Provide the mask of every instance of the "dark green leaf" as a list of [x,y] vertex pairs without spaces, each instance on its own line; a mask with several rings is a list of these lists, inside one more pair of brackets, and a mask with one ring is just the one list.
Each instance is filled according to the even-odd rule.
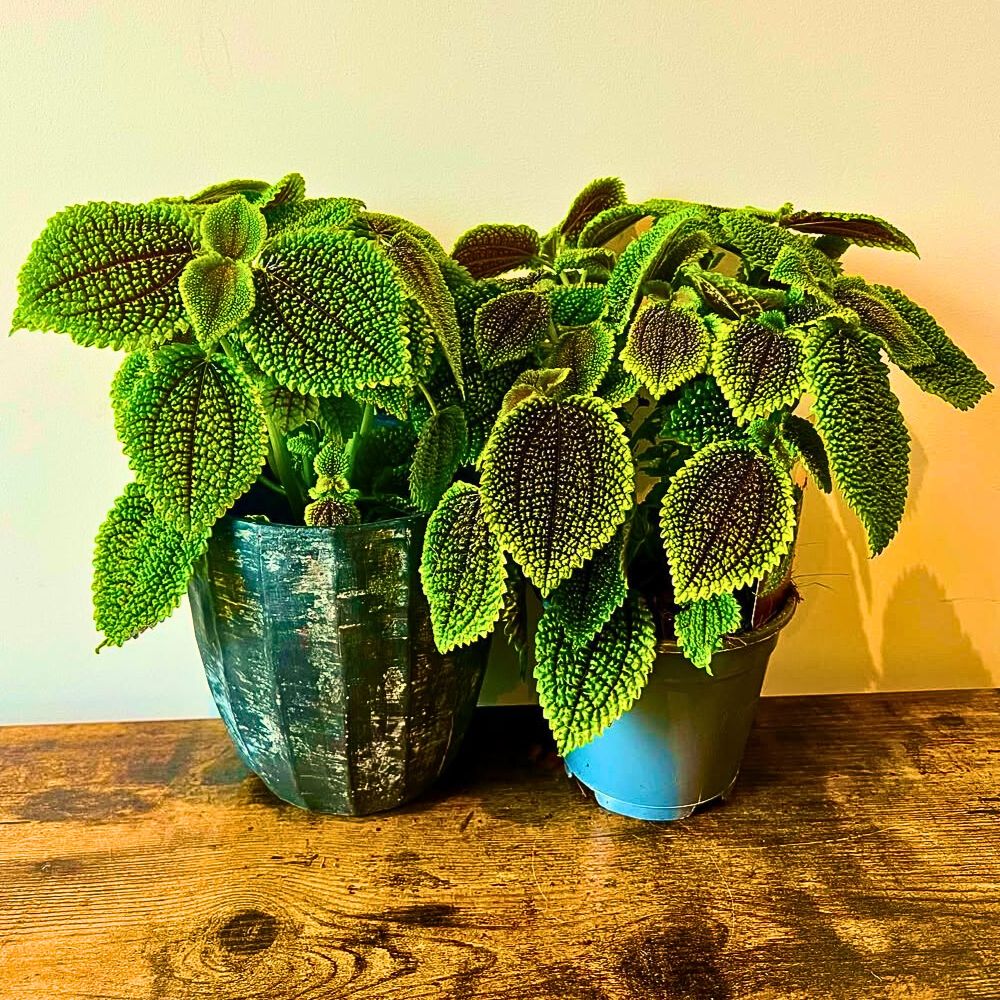
[[407,219],[392,215],[365,211],[358,220],[364,226],[366,234],[381,244],[388,243],[401,233],[405,233],[421,244],[436,261],[443,263],[449,259],[447,253],[436,238],[426,230]]
[[934,363],[935,355],[929,346],[879,291],[860,278],[846,278],[837,282],[833,296],[838,304],[857,313],[863,329],[880,341],[893,361],[905,370]]
[[722,593],[686,604],[676,615],[674,624],[678,643],[687,659],[695,666],[711,674],[711,661],[713,654],[723,648],[723,637],[738,630],[741,623],[741,608],[732,593]]
[[459,238],[452,252],[452,257],[467,269],[474,278],[487,278],[499,275],[514,269],[530,265],[538,255],[540,248],[539,234],[529,226],[504,224],[483,224],[468,231]]
[[641,206],[623,204],[604,210],[588,222],[580,234],[576,244],[582,248],[603,246],[622,234],[644,218],[652,214]]
[[423,587],[428,600],[436,645],[442,654],[488,635],[502,612],[506,586],[505,559],[499,543],[482,517],[480,489],[466,483],[456,482],[446,492],[430,518],[425,535],[421,568]]
[[606,210],[623,204],[627,198],[623,182],[619,178],[608,177],[592,181],[577,195],[560,227],[560,232],[570,244],[574,243],[587,225],[597,216]]
[[413,503],[419,510],[430,511],[438,504],[449,485],[464,456],[467,442],[467,426],[463,411],[458,406],[452,406],[432,415],[422,428],[417,443],[410,474],[410,492]]
[[613,333],[601,320],[584,327],[571,329],[563,335],[548,361],[549,366],[555,368],[568,368],[570,373],[566,380],[566,394],[589,395],[595,391],[609,370],[615,354],[615,345]]
[[782,438],[791,448],[794,455],[800,458],[807,471],[823,492],[829,494],[832,490],[832,482],[829,461],[822,439],[811,421],[790,413],[785,413],[781,427]]
[[484,304],[476,313],[474,327],[476,347],[484,368],[491,369],[501,364],[522,359],[538,347],[549,331],[551,323],[551,309],[548,297],[533,291],[510,291]]
[[231,260],[210,251],[191,260],[183,270],[179,282],[181,296],[199,342],[204,349],[209,350],[224,336],[236,329],[252,312],[255,299],[253,274],[248,264],[240,260]]
[[721,316],[736,319],[746,315],[750,316],[759,315],[764,308],[754,295],[752,289],[744,283],[715,271],[706,271],[696,265],[690,265],[680,268],[680,274],[692,283],[710,307]]
[[694,379],[683,386],[678,397],[667,410],[659,433],[661,437],[680,442],[697,449],[711,442],[730,440],[741,437],[742,431],[726,399],[714,378],[710,376],[702,376]]
[[571,286],[557,286],[549,294],[553,321],[560,326],[574,327],[589,324],[600,317],[604,309],[604,287],[599,284],[578,284]]
[[632,506],[634,469],[624,430],[606,403],[594,397],[572,396],[559,402],[537,397],[524,402],[498,421],[483,453],[482,486],[486,519],[507,549],[545,596],[610,540]]
[[708,359],[709,331],[696,312],[661,303],[650,303],[641,308],[629,328],[626,343],[620,355],[624,368],[636,376],[647,388],[655,399],[704,371]]
[[857,245],[902,251],[918,254],[913,241],[900,230],[881,219],[874,216],[856,213],[842,213],[797,211],[781,216],[780,221],[781,226],[812,235],[833,236]]

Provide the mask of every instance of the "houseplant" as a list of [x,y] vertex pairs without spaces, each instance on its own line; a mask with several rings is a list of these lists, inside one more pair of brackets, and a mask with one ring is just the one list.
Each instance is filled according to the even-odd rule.
[[[312,808],[345,813],[371,812],[411,798],[432,781],[456,748],[475,704],[488,650],[485,642],[442,655],[435,650],[417,573],[426,515],[444,492],[483,421],[492,421],[501,399],[472,357],[464,370],[456,302],[475,295],[473,280],[426,231],[403,219],[368,211],[356,198],[306,198],[303,178],[293,173],[278,182],[235,181],[213,186],[189,198],[162,198],[143,204],[93,203],[69,208],[49,220],[21,271],[14,328],[67,333],[78,344],[126,351],[111,391],[116,428],[134,474],[97,535],[93,589],[95,620],[106,645],[117,646],[168,617],[189,587],[197,637],[217,705],[243,758],[282,798]],[[438,406],[428,386],[430,380],[451,390],[452,404]],[[423,403],[418,430],[409,415],[415,397]]]
[[422,569],[439,649],[450,650],[487,632],[503,613],[500,597],[509,566],[538,590],[544,604],[534,639],[538,697],[567,765],[610,809],[645,818],[676,819],[728,790],[736,775],[770,652],[797,599],[789,577],[804,472],[827,493],[835,486],[864,523],[873,556],[892,539],[904,510],[908,476],[908,438],[884,358],[951,405],[968,410],[993,386],[929,315],[900,291],[844,274],[841,259],[852,243],[915,253],[911,239],[881,219],[856,213],[736,209],[665,199],[630,203],[619,180],[600,178],[579,194],[562,223],[545,236],[524,225],[482,225],[461,237],[452,255],[492,290],[474,317],[475,342],[484,368],[520,362],[524,367],[489,433],[474,476],[451,486],[430,518]]

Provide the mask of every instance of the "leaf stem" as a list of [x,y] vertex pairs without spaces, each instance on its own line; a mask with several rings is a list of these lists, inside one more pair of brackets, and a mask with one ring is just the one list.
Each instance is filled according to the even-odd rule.
[[366,403],[361,423],[357,431],[352,436],[345,449],[345,456],[348,472],[347,477],[349,481],[352,479],[357,452],[363,438],[369,433],[374,421],[374,406],[370,403]]
[[270,446],[268,456],[268,463],[280,482],[291,510],[294,521],[302,520],[306,502],[303,488],[285,444],[283,436],[273,421],[271,414],[264,412]]
[[436,416],[438,413],[438,409],[435,402],[426,386],[423,382],[418,380],[417,384],[426,399],[431,410],[432,415]]

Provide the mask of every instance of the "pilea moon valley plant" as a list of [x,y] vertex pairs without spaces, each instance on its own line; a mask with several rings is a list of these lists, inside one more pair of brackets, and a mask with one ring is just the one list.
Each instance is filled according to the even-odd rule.
[[[306,198],[303,177],[292,173],[274,184],[240,180],[213,186],[189,198],[162,198],[144,204],[92,203],[68,208],[48,221],[21,272],[14,328],[65,333],[79,344],[126,351],[111,391],[116,428],[135,476],[111,509],[97,536],[93,588],[95,619],[106,644],[119,645],[165,619],[177,605],[218,518],[235,505],[242,514],[271,514],[291,523],[332,526],[432,510],[450,483],[454,472],[482,443],[504,392],[463,347],[453,296],[472,296],[475,283],[428,232],[403,219],[370,211],[353,198]],[[435,402],[430,381],[450,404]]]
[[544,237],[526,225],[480,225],[460,237],[452,256],[479,281],[473,328],[476,355],[486,375],[517,371],[475,465],[478,472],[451,485],[430,517],[422,567],[439,647],[445,650],[483,635],[506,613],[508,633],[525,638],[508,586],[522,573],[542,596],[543,610],[533,642],[540,701],[563,754],[587,744],[631,707],[648,681],[658,639],[675,639],[692,664],[707,671],[728,636],[761,624],[762,597],[783,591],[793,600],[787,581],[805,473],[826,493],[836,486],[866,528],[872,555],[884,549],[898,528],[907,496],[909,442],[886,362],[901,368],[919,387],[961,410],[972,408],[993,386],[926,311],[897,289],[844,274],[842,257],[851,244],[915,253],[910,238],[881,219],[857,213],[723,208],[675,200],[628,201],[620,180],[601,178],[579,194],[562,223]]

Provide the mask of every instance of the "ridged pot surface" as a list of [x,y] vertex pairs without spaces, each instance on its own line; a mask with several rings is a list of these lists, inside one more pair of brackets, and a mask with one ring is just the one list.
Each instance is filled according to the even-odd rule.
[[773,620],[757,630],[734,641],[712,658],[712,675],[691,665],[673,643],[660,643],[649,682],[634,706],[593,741],[567,755],[566,769],[594,792],[599,804],[611,811],[641,819],[672,820],[688,817],[696,807],[726,795],[735,783],[758,703],[768,662],[781,630],[793,616],[797,598],[791,597]]
[[474,711],[488,656],[487,640],[445,656],[437,652],[418,571],[426,516],[335,528],[309,528],[226,518],[219,522],[188,589],[195,631],[211,692],[241,758],[279,798],[304,808],[343,815],[360,815],[389,809],[423,793],[453,757]]

